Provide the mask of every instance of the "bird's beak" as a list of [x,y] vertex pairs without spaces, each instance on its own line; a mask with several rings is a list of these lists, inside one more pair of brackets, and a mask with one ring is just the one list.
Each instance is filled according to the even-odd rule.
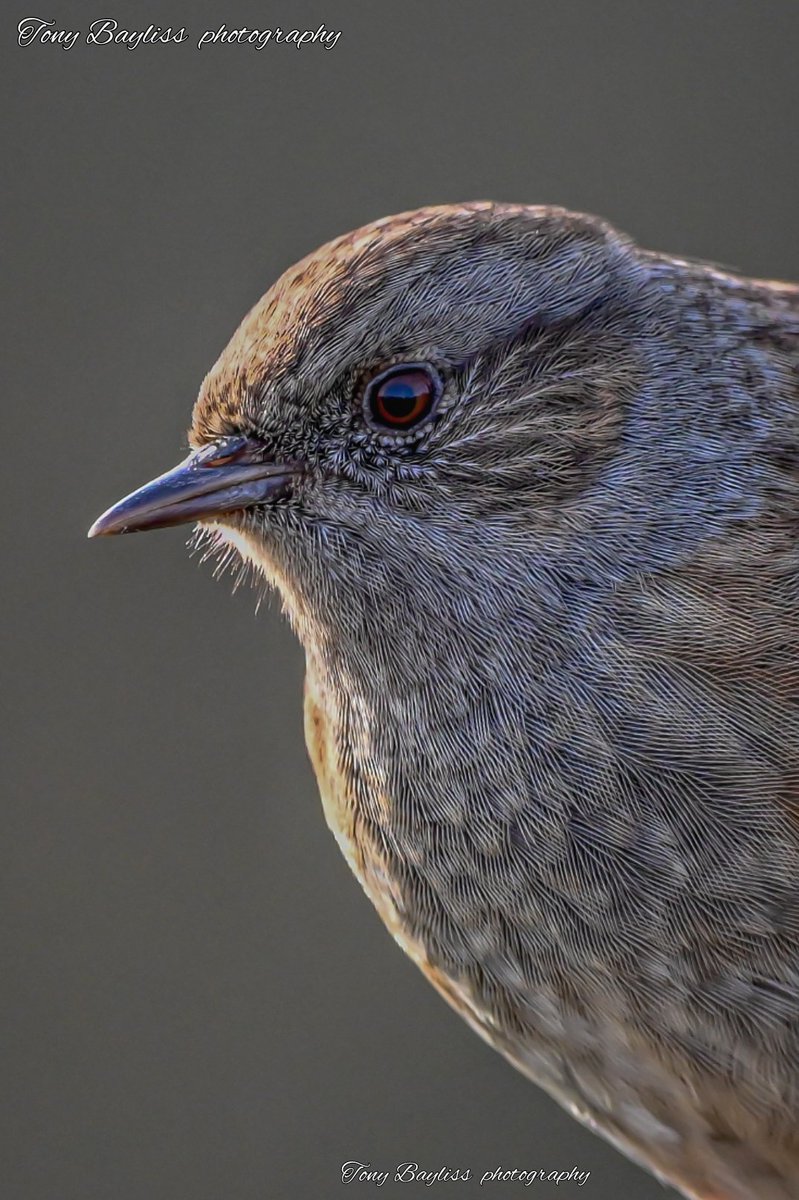
[[138,489],[111,507],[96,520],[88,532],[89,537],[135,532],[213,518],[257,505],[285,491],[298,473],[297,465],[276,463],[265,458],[265,446],[256,439],[242,436],[232,436],[194,452],[176,467]]

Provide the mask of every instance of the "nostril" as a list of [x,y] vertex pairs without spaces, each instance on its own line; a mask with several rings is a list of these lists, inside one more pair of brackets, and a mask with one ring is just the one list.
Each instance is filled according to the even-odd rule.
[[205,460],[202,464],[205,467],[217,467],[237,460],[240,456],[240,452],[234,451]]

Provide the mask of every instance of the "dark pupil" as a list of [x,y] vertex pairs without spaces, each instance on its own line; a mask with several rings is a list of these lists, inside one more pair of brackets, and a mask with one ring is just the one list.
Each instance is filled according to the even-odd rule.
[[429,391],[429,382],[422,372],[408,373],[385,381],[379,389],[378,397],[382,408],[387,416],[397,421],[405,420],[416,414],[420,406],[420,401],[426,401]]

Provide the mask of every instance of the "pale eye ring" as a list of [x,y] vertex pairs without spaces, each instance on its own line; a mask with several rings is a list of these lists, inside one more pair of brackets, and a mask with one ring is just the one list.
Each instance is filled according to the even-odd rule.
[[378,371],[369,379],[363,394],[363,407],[366,418],[370,425],[380,431],[401,433],[416,427],[431,414],[442,391],[442,384],[438,372],[428,363],[397,363]]

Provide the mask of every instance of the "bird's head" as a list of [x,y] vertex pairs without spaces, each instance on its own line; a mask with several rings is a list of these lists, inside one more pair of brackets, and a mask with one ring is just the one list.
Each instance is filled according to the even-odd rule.
[[641,367],[635,337],[645,272],[632,245],[603,222],[557,209],[477,203],[424,209],[374,223],[328,244],[286,272],[248,314],[202,385],[190,432],[191,454],[183,463],[114,506],[95,523],[92,534],[110,534],[199,521],[219,544],[232,544],[279,586],[295,619],[326,603],[336,604],[340,619],[357,612],[362,620],[378,594],[393,596],[392,609],[423,600],[424,591],[457,594],[484,569],[502,570],[534,543],[562,543],[581,522],[585,498],[616,450],[626,407],[638,386]]

